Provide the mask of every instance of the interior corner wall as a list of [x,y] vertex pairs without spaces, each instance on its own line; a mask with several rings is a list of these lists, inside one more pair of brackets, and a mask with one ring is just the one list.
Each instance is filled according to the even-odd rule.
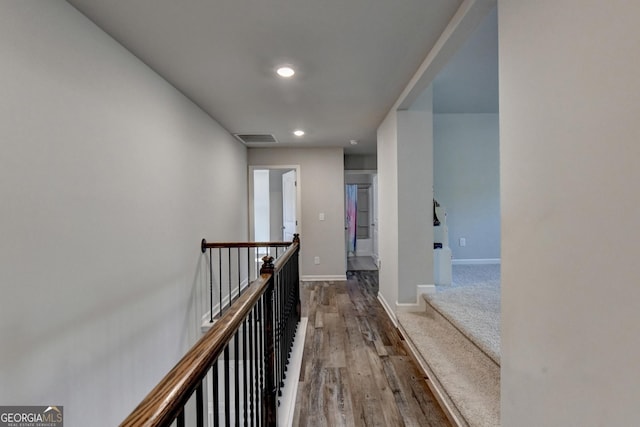
[[396,111],[391,111],[377,129],[378,179],[378,230],[379,242],[378,246],[380,266],[379,271],[379,294],[390,310],[395,310],[395,303],[398,299],[398,240],[397,236],[398,224],[398,202],[397,125],[397,116]]
[[433,178],[433,114],[431,108],[423,108],[430,104],[432,92],[429,88],[418,101],[423,103],[422,109],[397,111],[390,112],[378,129],[377,133],[378,163],[378,210],[379,219],[378,223],[380,271],[380,292],[386,303],[395,310],[395,303],[406,304],[416,304],[417,285],[433,284],[433,224],[432,220]]
[[499,0],[500,151],[502,232],[502,426],[617,426],[633,424],[640,418],[639,336],[640,266],[638,259],[640,196],[637,185],[640,180],[640,102],[640,55],[639,2],[624,1],[574,0],[535,2]]
[[[454,259],[500,259],[500,206],[499,171],[499,121],[498,114],[435,114],[434,119],[434,189],[435,199],[446,208],[449,233],[449,243]],[[460,247],[459,238],[466,238],[466,246]]]
[[419,285],[434,285],[433,254],[433,124],[432,91],[431,85],[416,101],[411,109],[397,112],[398,146],[398,265],[398,303],[416,303],[417,289]]
[[65,425],[111,426],[119,424],[186,351],[199,335],[202,295],[207,284],[205,259],[200,250],[200,240],[245,240],[247,236],[247,209],[246,148],[179,92],[64,1],[6,1],[0,3],[0,94],[0,139],[3,145],[0,160],[0,269],[0,401],[4,405],[32,405],[53,404],[65,406]]
[[[301,244],[301,276],[308,278],[344,278],[346,273],[346,260],[344,194],[344,154],[342,148],[305,148],[301,149],[287,148],[249,148],[248,153],[248,161],[250,166],[265,166],[300,165],[299,183],[301,190],[300,234]],[[316,256],[320,258],[320,264],[313,264]],[[324,213],[324,220],[320,220],[320,213]]]

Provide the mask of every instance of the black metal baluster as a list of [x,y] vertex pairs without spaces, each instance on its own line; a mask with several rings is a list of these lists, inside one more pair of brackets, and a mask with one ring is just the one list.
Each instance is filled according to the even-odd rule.
[[218,248],[218,253],[219,275],[219,316],[223,315],[222,314],[222,248]]
[[176,419],[176,426],[179,427],[185,427],[185,420],[184,407],[183,407],[178,415]]
[[279,328],[278,309],[279,305],[278,288],[278,284],[276,280],[276,276],[273,272],[271,277],[272,285],[272,319],[273,343],[273,366],[274,370],[273,374],[275,379],[274,385],[278,383],[277,379],[279,374],[278,362],[279,358],[278,344],[278,340],[277,340]]
[[252,309],[249,315],[249,377],[250,375],[249,384],[249,390],[250,404],[249,408],[251,423],[252,427],[254,424],[254,404],[255,400],[254,395],[254,352],[253,331],[255,327],[255,318],[254,313],[255,309]]
[[247,376],[248,371],[247,366],[248,361],[247,354],[247,321],[246,317],[243,323],[242,327],[243,361],[243,383],[243,406],[244,426],[247,427],[248,425],[248,400],[247,396],[248,390],[248,382],[249,380]]
[[196,417],[197,427],[204,427],[204,402],[202,380],[198,386],[196,390],[196,407],[197,412]]
[[209,265],[210,287],[210,323],[213,323],[213,276],[212,255],[212,250],[213,249],[209,248]]
[[213,415],[214,427],[220,427],[219,412],[219,388],[218,365],[218,360],[217,358],[212,367],[212,385]]
[[265,408],[265,424],[269,427],[275,427],[276,423],[276,400],[275,395],[276,391],[274,361],[275,363],[274,328],[274,298],[273,300],[274,282],[273,271],[272,269],[264,300],[264,322],[263,329],[265,332],[265,337],[264,350],[265,348],[264,386],[265,394],[263,404]]
[[228,293],[228,303],[227,307],[230,307],[232,302],[232,290],[231,269],[231,248],[228,248]]
[[241,293],[241,270],[240,251],[242,249],[238,248],[237,249],[237,264],[238,284],[238,297],[240,297]]
[[230,382],[230,369],[229,350],[229,346],[227,345],[224,350],[224,381],[225,389],[224,404],[225,426],[230,427],[230,419],[229,415],[230,407],[230,398],[229,394]]
[[251,266],[250,254],[251,248],[247,247],[247,287],[250,283],[251,284],[252,279],[251,278],[250,270]]
[[234,390],[235,414],[235,426],[238,427],[240,426],[240,417],[241,413],[240,408],[240,386],[239,375],[240,371],[239,364],[239,335],[237,331],[234,337],[234,374],[235,386]]
[[263,307],[264,296],[262,296],[258,303],[258,316],[259,322],[257,334],[258,342],[257,346],[259,354],[258,363],[259,371],[258,369],[259,376],[257,394],[259,402],[259,406],[258,407],[260,412],[259,417],[259,425],[263,425],[263,415],[264,411],[263,404],[264,376],[264,355],[263,338],[264,328]]

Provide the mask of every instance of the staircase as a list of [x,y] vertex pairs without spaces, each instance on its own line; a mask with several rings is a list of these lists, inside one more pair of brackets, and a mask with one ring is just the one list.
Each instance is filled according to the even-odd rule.
[[[450,418],[454,425],[476,427],[494,427],[500,425],[500,360],[499,340],[496,348],[493,335],[499,334],[499,316],[496,325],[491,325],[491,321],[482,318],[486,307],[464,306],[462,318],[447,312],[447,306],[437,299],[438,294],[422,296],[426,302],[426,310],[422,312],[411,312],[396,313],[400,328],[404,333],[409,346],[429,377],[430,385],[450,414]],[[465,323],[472,322],[473,328],[466,327]],[[479,331],[473,329],[486,322]],[[494,330],[488,332],[487,328]]]

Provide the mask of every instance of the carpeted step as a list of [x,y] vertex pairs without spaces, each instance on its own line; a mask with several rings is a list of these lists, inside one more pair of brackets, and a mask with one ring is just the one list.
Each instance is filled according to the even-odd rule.
[[423,294],[422,296],[426,303],[427,310],[435,310],[446,319],[464,335],[491,358],[496,364],[500,365],[501,348],[500,331],[500,290],[499,285],[483,283],[476,285],[454,288],[447,288],[433,294]]
[[414,350],[430,379],[459,425],[475,427],[494,427],[500,425],[500,366],[496,361],[474,343],[446,318],[432,307],[428,305],[427,312],[405,313],[397,313],[397,318],[409,344]]

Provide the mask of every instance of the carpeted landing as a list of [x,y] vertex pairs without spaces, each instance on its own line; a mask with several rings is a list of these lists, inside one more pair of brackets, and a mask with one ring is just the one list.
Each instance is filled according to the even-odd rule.
[[442,398],[462,426],[483,427],[500,426],[500,265],[462,265],[453,267],[453,285],[439,288],[436,293],[426,296],[427,308],[425,312],[397,314],[398,320],[409,341],[422,357],[422,365],[427,370],[432,381],[442,392]]

